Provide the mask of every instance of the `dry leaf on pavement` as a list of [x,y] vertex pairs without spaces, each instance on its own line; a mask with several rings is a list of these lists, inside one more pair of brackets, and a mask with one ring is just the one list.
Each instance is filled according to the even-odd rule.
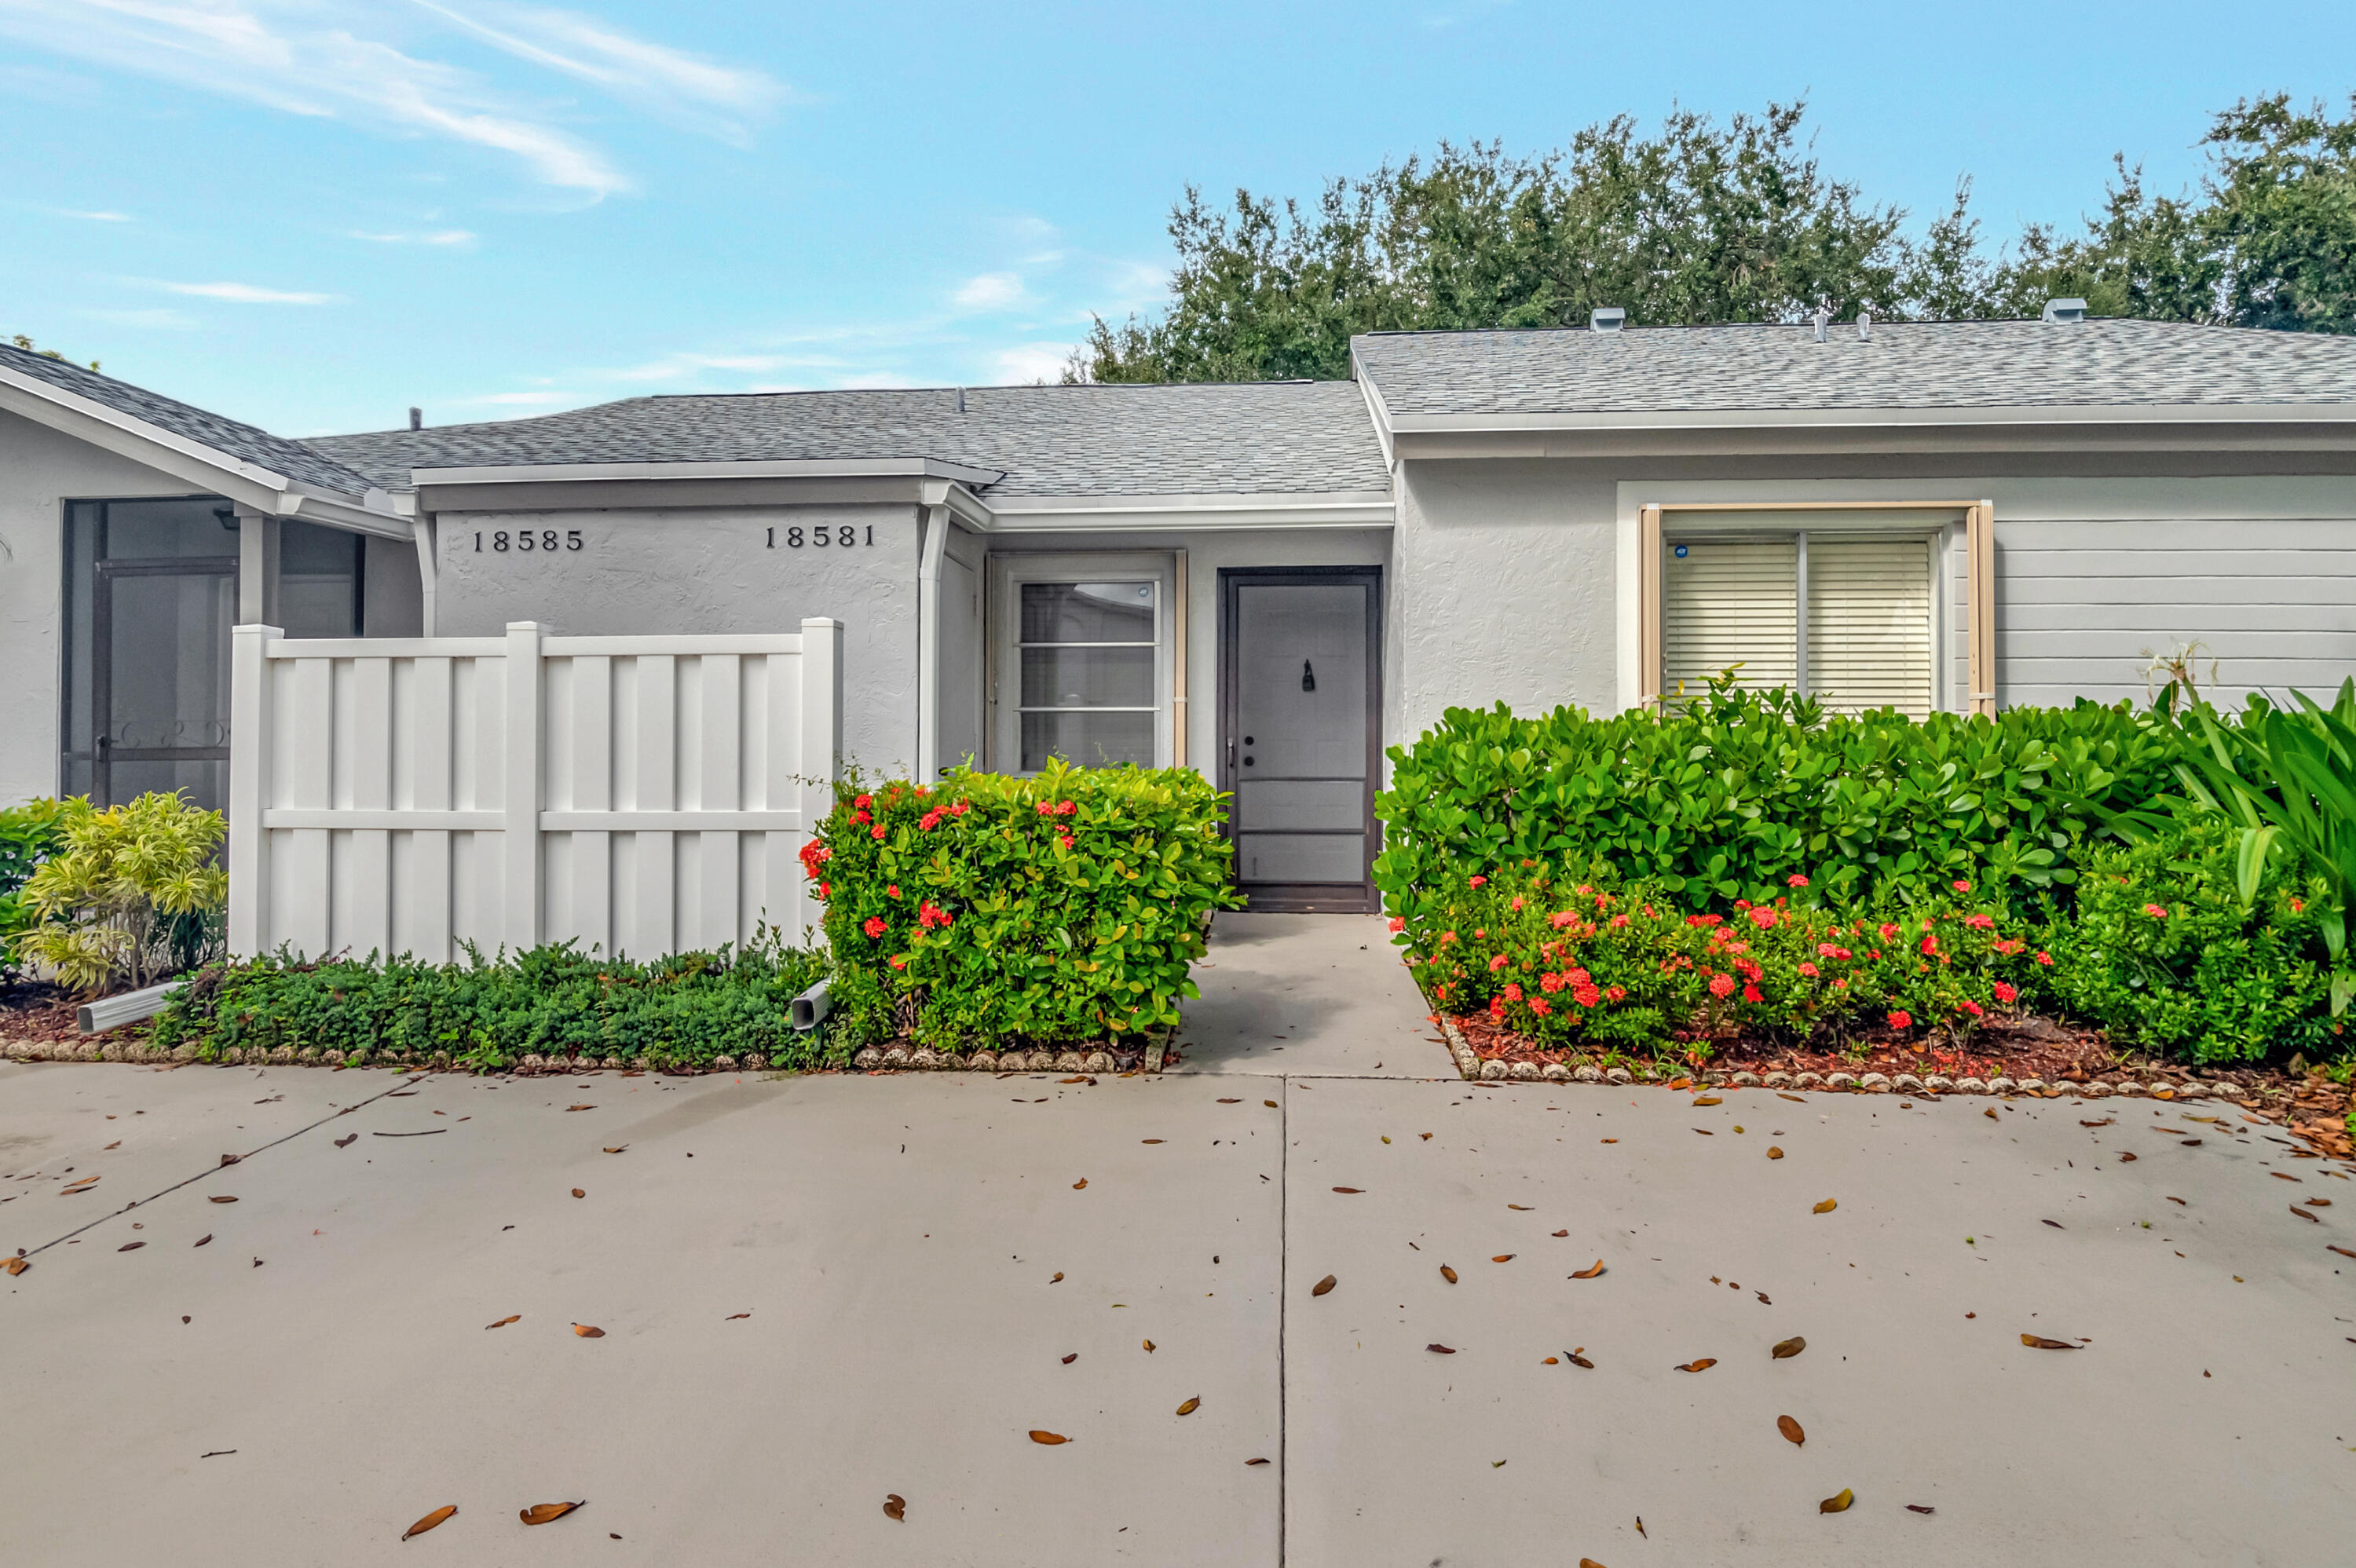
[[1717,1364],[1716,1358],[1702,1358],[1690,1362],[1677,1365],[1675,1370],[1684,1372],[1694,1373],[1701,1372]]
[[1450,1355],[1456,1353],[1454,1349],[1437,1342],[1427,1344],[1427,1350],[1433,1353]]
[[1066,1444],[1069,1440],[1066,1436],[1044,1430],[1033,1429],[1029,1432],[1030,1439],[1035,1444],[1045,1445],[1055,1445]]
[[420,1519],[405,1531],[400,1539],[403,1541],[433,1530],[455,1515],[457,1510],[456,1505],[444,1505]]
[[1441,1264],[1439,1271],[1447,1283],[1453,1285],[1458,1283],[1458,1274],[1449,1265]]
[[580,1324],[576,1322],[572,1325],[573,1330],[576,1336],[586,1339],[590,1339],[605,1337],[605,1331],[599,1327]]
[[1575,1279],[1590,1279],[1598,1277],[1606,1272],[1603,1260],[1599,1259],[1590,1268],[1577,1272],[1568,1277]]
[[888,1494],[883,1507],[883,1511],[889,1518],[896,1521],[905,1520],[905,1500],[898,1494]]
[[486,1330],[500,1328],[520,1320],[520,1315],[512,1315],[486,1325]]
[[1834,1211],[1837,1207],[1837,1200],[1827,1198],[1814,1206],[1813,1212],[1820,1214]]
[[1184,1416],[1192,1413],[1201,1405],[1199,1396],[1189,1398],[1177,1407],[1176,1415]]
[[2073,1350],[2082,1347],[2061,1340],[2023,1333],[2020,1337],[2021,1343],[2027,1347],[2045,1349]]
[[1779,1146],[1770,1146],[1767,1151],[1766,1157],[1772,1159],[1781,1159],[1784,1157],[1784,1153]]
[[584,1505],[585,1499],[576,1501],[538,1504],[519,1511],[519,1517],[525,1525],[541,1525],[561,1518]]
[[1847,1510],[1854,1501],[1853,1490],[1845,1488],[1835,1496],[1822,1500],[1819,1504],[1819,1513],[1835,1513]]
[[1312,1296],[1321,1296],[1331,1292],[1336,1286],[1336,1276],[1329,1274],[1319,1281],[1312,1288]]
[[1779,1342],[1772,1347],[1771,1353],[1772,1359],[1782,1360],[1798,1356],[1807,1346],[1804,1338],[1796,1336]]
[[1777,1427],[1782,1435],[1795,1445],[1804,1445],[1805,1434],[1800,1424],[1789,1415],[1780,1415],[1777,1419]]

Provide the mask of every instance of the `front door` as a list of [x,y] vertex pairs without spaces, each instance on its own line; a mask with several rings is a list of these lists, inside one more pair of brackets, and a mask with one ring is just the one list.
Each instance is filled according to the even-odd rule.
[[1255,910],[1370,912],[1378,907],[1370,879],[1378,834],[1373,812],[1379,762],[1380,571],[1369,568],[1232,569],[1221,571],[1222,785],[1233,794],[1231,819],[1238,885]]

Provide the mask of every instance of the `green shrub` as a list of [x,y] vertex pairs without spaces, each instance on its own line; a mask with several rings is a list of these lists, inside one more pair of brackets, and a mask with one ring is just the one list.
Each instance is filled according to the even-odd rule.
[[1196,995],[1187,970],[1205,951],[1208,915],[1237,902],[1228,885],[1230,849],[1220,832],[1223,796],[1193,770],[1083,769],[1055,760],[1034,779],[958,771],[935,788],[901,782],[845,784],[803,858],[826,907],[824,928],[835,966],[831,1005],[851,1034],[868,1040],[905,1036],[953,1051],[1002,1042],[1051,1045],[1141,1033],[1177,1021],[1181,998]]
[[701,1065],[718,1055],[764,1057],[774,1067],[812,1067],[830,1058],[816,1035],[791,1029],[788,1003],[827,973],[823,955],[787,946],[774,931],[764,931],[761,939],[740,949],[680,954],[645,963],[597,957],[563,944],[460,965],[370,958],[308,964],[274,957],[213,966],[200,973],[158,1018],[153,1039],[166,1048],[193,1043],[209,1061],[231,1048],[358,1051],[415,1060],[444,1052],[466,1065],[498,1069],[526,1054],[615,1056],[637,1066]]
[[2224,816],[2212,815],[2135,843],[2093,852],[2070,920],[2053,924],[2045,938],[2057,962],[2048,976],[2049,994],[2063,1011],[2103,1027],[2115,1042],[2205,1062],[2286,1057],[2299,1051],[2321,1058],[2345,1047],[2340,1026],[2330,1015],[2330,976],[2322,915],[2329,907],[2324,878],[2285,856],[2266,864],[2247,904],[2236,886],[2238,831]]
[[1728,914],[1689,911],[1657,883],[1622,883],[1604,865],[1558,877],[1540,866],[1472,876],[1430,891],[1423,914],[1392,923],[1426,994],[1453,1015],[1481,1011],[1547,1046],[1669,1047],[1676,1033],[1705,1049],[1710,1037],[1738,1031],[1789,1044],[1822,1038],[1837,1043],[1857,1030],[1915,1039],[1933,1027],[1961,1035],[1989,1013],[2012,1008],[2046,956],[1957,880],[1941,896],[1874,915],[1793,903],[1811,891],[1806,878],[1794,872],[1782,899],[1738,901]]
[[69,988],[98,993],[115,982],[134,989],[209,958],[219,949],[228,874],[215,860],[226,827],[220,813],[192,807],[176,794],[152,793],[101,812],[80,796],[63,802],[57,822],[65,844],[39,865],[25,881],[21,898],[37,922],[16,941],[21,958],[45,965]]
[[1390,911],[1419,921],[1437,891],[1527,859],[1558,869],[1601,859],[1690,907],[1780,896],[1795,872],[1812,879],[1811,901],[1840,907],[1921,902],[1959,879],[1976,883],[1995,908],[2016,913],[2065,905],[2077,873],[2069,856],[2104,806],[2139,805],[2168,783],[2179,737],[2164,720],[2118,708],[2014,709],[1994,719],[1939,713],[1919,722],[1889,709],[1837,717],[1785,691],[1742,692],[1719,682],[1680,712],[1597,718],[1572,707],[1526,719],[1506,710],[1451,709],[1411,747],[1391,749],[1391,787],[1378,798],[1387,840],[1374,871]]
[[66,809],[65,802],[43,798],[0,811],[0,985],[8,982],[16,975],[16,938],[35,925],[37,917],[22,897],[22,888],[36,869],[64,844],[62,821]]

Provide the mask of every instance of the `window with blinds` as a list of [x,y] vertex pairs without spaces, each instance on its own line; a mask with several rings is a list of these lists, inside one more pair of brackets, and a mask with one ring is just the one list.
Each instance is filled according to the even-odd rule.
[[1696,538],[1665,542],[1662,587],[1663,692],[1673,701],[1730,668],[1743,688],[1789,687],[1816,698],[1837,712],[1890,706],[1916,718],[1933,708],[1933,624],[1930,543],[1923,538],[1809,532],[1753,539]]

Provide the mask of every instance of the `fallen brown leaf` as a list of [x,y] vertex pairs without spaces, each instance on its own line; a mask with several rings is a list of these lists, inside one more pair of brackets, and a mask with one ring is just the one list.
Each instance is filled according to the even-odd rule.
[[1273,1100],[1265,1100],[1264,1104],[1269,1108],[1278,1108],[1278,1103]]
[[752,1316],[752,1312],[742,1312],[730,1315],[723,1321],[732,1321],[747,1319]]
[[1507,1203],[1508,1210],[1518,1211],[1530,1211],[1533,1207],[1511,1203]]
[[1714,1132],[1708,1129],[1697,1128],[1693,1128],[1692,1131],[1701,1136],[1715,1136]]
[[1077,1351],[1065,1355],[1061,1360],[1061,1364],[1069,1365],[1077,1359]]
[[1563,1229],[1550,1233],[1553,1238],[1567,1238],[1569,1234],[1568,1229]]
[[885,1516],[896,1521],[905,1521],[905,1501],[899,1494],[887,1494],[887,1498],[882,1506]]
[[1819,1214],[1833,1211],[1837,1207],[1837,1200],[1829,1198],[1815,1205],[1812,1212]]
[[1228,1104],[1241,1103],[1239,1098],[1236,1097],[1219,1098],[1216,1104]]
[[1141,1341],[1142,1348],[1146,1353],[1153,1353],[1156,1349],[1154,1342],[1148,1339]]
[[1783,1436],[1795,1445],[1803,1445],[1805,1440],[1804,1429],[1795,1419],[1787,1414],[1778,1416],[1776,1424]]
[[1845,1511],[1850,1507],[1854,1499],[1853,1490],[1846,1488],[1833,1497],[1823,1499],[1819,1504],[1819,1513],[1834,1513]]
[[1452,1267],[1445,1264],[1441,1264],[1439,1271],[1444,1279],[1451,1285],[1458,1283],[1459,1276]]
[[2300,1182],[2302,1179],[2285,1172],[2275,1171],[2268,1173],[2276,1179],[2297,1182]]
[[1161,1138],[1148,1138],[1141,1140],[1143,1145],[1160,1145],[1165,1141]]
[[596,1108],[594,1104],[575,1104],[566,1107],[567,1113],[581,1112]]
[[1781,1159],[1784,1157],[1784,1151],[1778,1146],[1770,1146],[1766,1152],[1766,1157],[1772,1159]]
[[218,1204],[233,1203],[239,1201],[238,1197],[228,1195],[213,1195],[209,1198],[209,1201]]
[[1330,1274],[1319,1281],[1312,1289],[1312,1297],[1321,1296],[1331,1292],[1335,1287],[1337,1281],[1335,1275]]
[[1604,1565],[1590,1558],[1582,1557],[1580,1562],[1579,1568],[1604,1568]]
[[1200,1405],[1200,1397],[1190,1397],[1176,1408],[1176,1415],[1184,1416],[1193,1413]]
[[201,1247],[214,1239],[212,1233],[208,1233],[194,1243],[193,1247]]
[[1070,1441],[1066,1436],[1047,1431],[1033,1429],[1029,1432],[1029,1438],[1035,1444],[1045,1445],[1059,1445]]
[[220,1166],[224,1168],[234,1165],[240,1162],[241,1157],[234,1154],[224,1154],[220,1157]]
[[1247,1467],[1268,1465],[1270,1461],[1264,1457],[1254,1457],[1244,1462]]
[[1577,1272],[1568,1277],[1575,1279],[1590,1279],[1600,1276],[1606,1272],[1604,1262],[1599,1258],[1590,1268]]
[[102,1152],[111,1151],[121,1147],[122,1140],[119,1139],[104,1147]]
[[1429,1141],[1433,1136],[1430,1132],[1426,1132],[1419,1135],[1419,1138],[1424,1141]]
[[1332,1190],[1338,1194],[1355,1195],[1361,1193],[1363,1189],[1344,1186],[1335,1186]]
[[1054,1275],[1049,1282],[1051,1285],[1055,1283],[1060,1283],[1065,1277],[1064,1272],[1058,1271]]
[[1935,1509],[1930,1505],[1909,1504],[1904,1506],[1907,1509],[1923,1515],[1930,1515],[1935,1513]]
[[134,1241],[118,1247],[118,1252],[126,1252],[142,1248],[147,1243],[144,1241]]
[[1576,1351],[1565,1352],[1565,1359],[1572,1364],[1586,1370],[1593,1370],[1595,1363]]
[[1492,1260],[1493,1264],[1503,1264],[1512,1261],[1515,1254],[1501,1254],[1493,1256]]
[[1560,1358],[1557,1357],[1548,1357],[1543,1359],[1541,1364],[1547,1365],[1553,1365],[1559,1364]]
[[444,1505],[420,1519],[402,1533],[400,1539],[403,1541],[433,1530],[455,1515],[457,1510],[456,1505]]
[[1777,1091],[1779,1097],[1794,1103],[1802,1104],[1806,1103],[1804,1097]]
[[2091,1128],[2113,1125],[2115,1118],[2106,1117],[2097,1120],[2080,1120],[2080,1125]]
[[86,1189],[102,1179],[94,1175],[67,1185],[60,1189],[61,1194],[77,1192]]
[[1427,1350],[1433,1353],[1451,1355],[1456,1353],[1455,1349],[1440,1343],[1434,1342],[1427,1345]]
[[1805,1349],[1806,1342],[1803,1337],[1795,1336],[1774,1344],[1771,1351],[1772,1358],[1779,1360],[1794,1358]]
[[1696,1106],[1708,1106],[1722,1104],[1722,1097],[1716,1095],[1702,1095],[1696,1098],[1690,1103]]
[[1087,1179],[1084,1178],[1073,1184],[1073,1190],[1081,1190],[1086,1189],[1088,1184]]
[[609,1154],[618,1154],[624,1152],[629,1145],[604,1147],[603,1152]]
[[2061,1340],[2050,1339],[2023,1332],[2020,1336],[2020,1342],[2026,1347],[2057,1350],[2073,1350],[2081,1347]]
[[573,1323],[572,1328],[577,1337],[590,1339],[605,1337],[605,1331],[599,1327]]
[[19,1275],[31,1266],[27,1259],[21,1256],[11,1256],[0,1263],[0,1268],[12,1277]]
[[2356,1251],[2332,1244],[2327,1244],[2327,1250],[2341,1255],[2356,1258]]
[[1984,1116],[1992,1120],[2000,1120],[1998,1114],[1994,1107],[1987,1107],[1983,1110]]
[[2043,1219],[2040,1223],[2058,1229],[2066,1229],[2060,1222],[2048,1219]]
[[353,1133],[342,1138],[334,1140],[336,1147],[346,1147],[358,1140],[359,1133]]
[[2122,1151],[2115,1156],[2120,1162],[2135,1162],[2138,1157],[2135,1153]]
[[1607,1137],[1601,1139],[1601,1142],[1607,1145],[1615,1144],[1620,1140],[1616,1137]]
[[2289,1205],[2289,1211],[2297,1216],[2311,1222],[2320,1223],[2319,1217],[2297,1204]]
[[519,1511],[520,1520],[525,1525],[541,1525],[563,1517],[584,1504],[585,1499],[578,1501],[539,1504]]
[[1717,1364],[1716,1358],[1703,1358],[1686,1363],[1677,1365],[1675,1370],[1685,1372],[1697,1373],[1703,1371]]
[[573,1188],[570,1194],[577,1200],[585,1198],[585,1189],[579,1188]]
[[500,1328],[520,1320],[520,1315],[512,1315],[486,1325],[486,1330]]

